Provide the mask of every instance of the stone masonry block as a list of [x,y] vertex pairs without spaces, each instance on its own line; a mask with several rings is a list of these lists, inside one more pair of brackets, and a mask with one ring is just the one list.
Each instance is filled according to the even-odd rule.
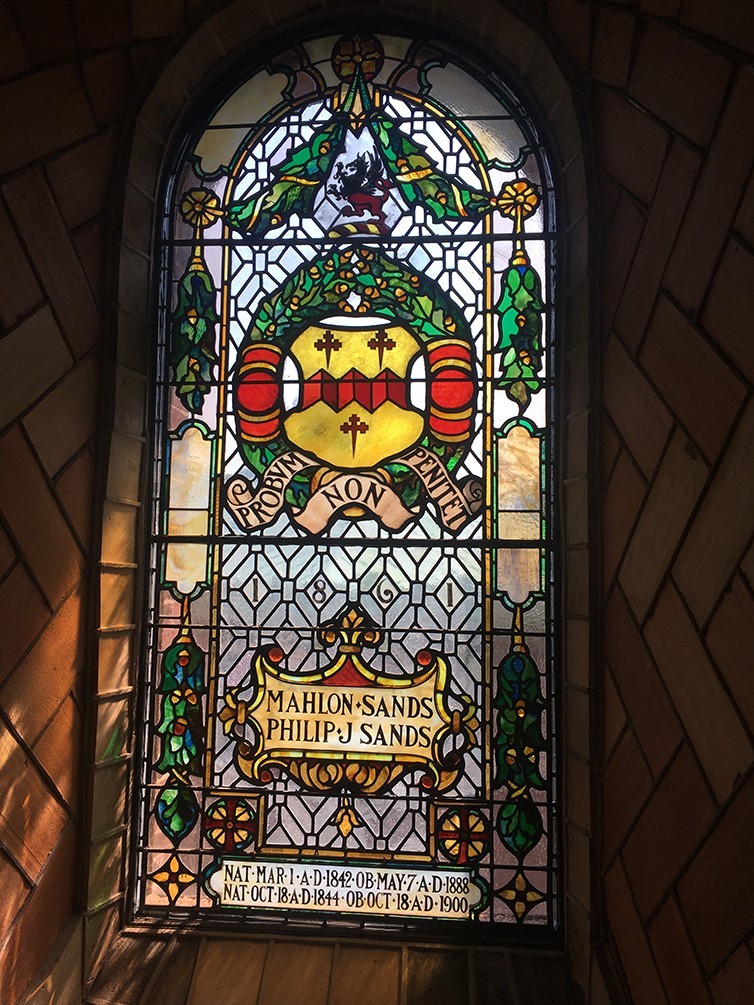
[[225,50],[210,24],[204,24],[188,41],[172,61],[172,68],[182,87],[189,93],[203,85],[211,74],[214,68],[225,56]]
[[131,745],[132,731],[129,710],[129,699],[100,701],[97,705],[97,716],[95,762],[109,761],[126,755]]
[[590,11],[588,5],[577,0],[552,0],[547,7],[548,18],[558,38],[575,65],[580,71],[586,71],[588,64],[590,45]]
[[103,512],[103,524],[101,560],[105,563],[113,563],[117,564],[132,563],[136,561],[137,523],[139,511],[136,507],[127,504],[105,501]]
[[639,0],[639,7],[645,13],[667,18],[675,18],[682,4],[682,0]]
[[70,369],[73,363],[72,357],[49,308],[45,306],[34,313],[0,341],[0,370],[5,376],[7,382],[0,403],[0,429],[19,416]]
[[129,689],[133,683],[131,679],[132,668],[133,630],[108,633],[100,633],[98,644],[97,666],[98,672],[97,693],[101,695],[116,692],[123,692]]
[[3,268],[0,274],[0,326],[8,328],[41,302],[42,294],[28,258],[14,231],[11,221],[4,206],[0,202],[0,245],[3,249]]
[[665,402],[691,436],[708,461],[714,461],[725,443],[744,396],[744,389],[734,373],[666,297],[660,296],[639,359],[642,367],[659,391]]
[[634,353],[643,340],[657,294],[657,290],[694,185],[699,165],[699,156],[684,143],[679,141],[672,144],[647,215],[641,239],[623,294],[615,320],[616,331],[630,350]]
[[640,43],[629,82],[629,95],[638,102],[693,142],[703,145],[708,143],[716,122],[730,73],[729,61],[706,47],[683,36],[673,27],[647,21]]
[[46,169],[50,185],[61,215],[68,229],[72,230],[108,209],[112,172],[118,137],[115,130],[108,130],[77,145],[50,163]]
[[624,97],[604,88],[598,88],[596,95],[596,122],[597,144],[601,163],[608,173],[626,189],[647,204],[651,201],[664,160],[668,139],[667,131]]
[[634,13],[606,6],[599,9],[597,13],[596,36],[592,51],[592,76],[598,81],[624,90],[628,76],[636,19]]
[[[569,753],[565,757],[565,786],[568,824],[574,826],[570,829],[577,830],[584,836],[592,833],[591,787],[591,772],[587,754],[582,757]],[[574,876],[568,877],[572,892],[580,889],[580,899],[585,905],[589,903],[588,888],[588,868],[581,878],[587,882],[574,882]],[[584,713],[588,712],[589,698],[583,694]],[[568,705],[569,711],[573,709],[574,701],[569,699]],[[574,689],[570,689],[570,695],[575,695]],[[587,740],[589,735],[587,730],[586,735]]]
[[673,295],[684,307],[698,311],[751,169],[754,152],[754,132],[751,128],[751,109],[754,104],[754,70],[741,67],[735,80],[710,146],[668,267],[665,283]]
[[465,954],[456,950],[449,951],[410,949],[408,953],[407,965],[408,1001],[420,1005],[469,1005],[469,996],[467,966]]
[[126,113],[133,96],[134,83],[127,51],[121,50],[114,50],[91,57],[83,62],[83,74],[88,97],[98,126],[102,127],[117,123]]
[[603,771],[603,834],[604,862],[609,863],[622,845],[642,806],[652,789],[652,779],[634,734],[629,726],[625,731],[615,748]]
[[613,337],[607,347],[604,362],[604,378],[603,401],[626,445],[646,477],[651,477],[662,454],[671,426],[671,418],[659,397],[617,339]]
[[148,304],[146,300],[145,292],[149,289],[150,267],[150,260],[144,255],[124,246],[121,254],[119,268],[119,306],[125,309],[134,315],[146,318],[148,313]]
[[639,919],[636,912],[623,868],[620,862],[616,862],[605,877],[605,900],[607,917],[623,963],[634,1005],[658,1005],[666,1000],[664,992]]
[[624,863],[641,917],[645,920],[669,889],[686,865],[711,824],[716,808],[705,779],[698,766],[695,756],[687,745],[683,745],[649,799],[626,842],[623,854]]
[[16,731],[29,746],[33,746],[68,694],[75,688],[78,677],[83,667],[85,647],[85,622],[86,612],[83,589],[75,591],[49,623],[30,650],[0,691],[0,705]]
[[613,671],[615,683],[643,752],[655,777],[661,772],[681,740],[680,722],[642,637],[619,590],[614,590],[606,607],[604,631],[607,656]]
[[168,143],[174,126],[185,108],[186,92],[173,72],[172,67],[168,66],[163,72],[142,109],[140,118],[162,142]]
[[5,196],[29,252],[34,260],[46,292],[56,313],[64,334],[75,356],[83,355],[100,338],[100,320],[92,294],[64,223],[44,177],[40,170],[32,170],[14,178],[4,186]]
[[125,825],[126,816],[129,766],[125,764],[113,764],[95,767],[93,778],[91,834],[94,841]]
[[754,733],[754,689],[752,681],[750,654],[754,653],[754,600],[750,591],[739,576],[735,576],[729,589],[711,620],[707,632],[707,645],[731,692],[739,710]]
[[71,0],[77,40],[80,48],[87,50],[99,50],[127,44],[132,40],[130,21],[130,0],[108,0],[108,4],[103,4],[97,0]]
[[732,361],[734,374],[754,382],[754,341],[751,337],[750,328],[740,319],[753,317],[754,309],[754,256],[739,242],[731,240],[727,245],[714,275],[702,316],[702,322],[718,346]]
[[84,559],[47,482],[21,431],[14,427],[0,439],[0,468],[5,476],[0,482],[0,507],[11,531],[52,608],[56,608],[80,578],[84,565]]
[[554,109],[567,93],[568,86],[564,76],[544,41],[539,40],[531,52],[523,70],[524,79],[526,80],[541,108],[546,109]]
[[32,883],[36,883],[58,841],[68,819],[68,814],[55,799],[27,754],[4,725],[0,723],[0,757],[3,800],[0,806],[0,839],[4,848],[19,865]]
[[613,323],[641,235],[645,214],[634,198],[624,191],[620,191],[613,217],[608,229],[602,250],[603,267],[602,296],[602,331],[606,335],[612,331]]
[[122,893],[122,870],[125,853],[125,837],[121,834],[99,842],[92,843],[90,855],[89,876],[89,892],[88,907],[91,912],[103,907]]
[[134,37],[139,38],[152,38],[175,35],[183,25],[183,0],[163,0],[157,5],[150,0],[134,0],[132,7],[132,22]]
[[30,69],[30,62],[22,39],[16,27],[10,5],[6,4],[0,8],[0,36],[3,40],[3,63],[0,75],[3,79],[13,77]]
[[11,540],[0,525],[0,580],[4,577],[15,561],[16,557],[16,550]]
[[644,801],[651,791],[651,778],[633,732],[629,727],[617,743],[602,773],[602,816],[605,863],[611,861],[625,839],[626,834],[636,818]]
[[41,592],[23,564],[18,563],[0,583],[0,606],[6,624],[13,625],[13,631],[0,632],[0,681],[4,680],[44,626],[49,616],[49,609]]
[[669,583],[663,591],[645,629],[645,635],[660,672],[719,803],[729,796],[740,775],[750,766],[754,750],[735,709],[714,670],[675,588]]
[[746,783],[739,790],[678,884],[679,903],[705,970],[709,972],[726,958],[751,930],[751,906],[754,901],[754,870],[750,868],[751,854],[751,836],[754,831],[754,775],[750,773]]
[[0,119],[3,123],[3,143],[0,152],[0,175],[16,170],[46,155],[59,150],[94,132],[95,124],[74,65],[65,65],[35,72],[0,87]]
[[602,717],[602,747],[601,757],[604,762],[611,756],[616,743],[626,724],[626,714],[609,670],[606,667],[603,678]]
[[88,552],[91,530],[94,483],[94,462],[91,451],[87,450],[59,475],[56,481],[57,494],[72,524],[85,551]]
[[748,0],[726,0],[723,12],[720,7],[705,0],[684,0],[681,15],[681,23],[703,34],[708,35],[738,49],[750,53],[754,51],[754,23],[751,16],[751,7]]
[[754,401],[751,401],[742,416],[678,556],[674,568],[674,576],[698,623],[706,621],[751,538],[751,515],[754,510]]
[[19,869],[6,854],[0,851],[0,887],[3,891],[3,896],[0,900],[0,943],[4,940],[11,925],[29,893],[30,885]]
[[649,927],[649,938],[668,997],[669,1005],[710,1005],[706,984],[675,901],[672,897],[666,900]]
[[510,11],[505,9],[500,2],[497,0],[489,6],[487,18],[485,22],[485,35],[490,44],[502,52],[519,71],[529,63],[532,52],[538,40],[536,32],[517,17]]
[[71,60],[75,55],[75,35],[68,5],[63,5],[53,0],[17,0],[12,4],[8,3],[3,6],[14,9],[15,19],[22,37],[26,51],[32,64],[37,66],[41,64]]
[[74,909],[75,891],[75,879],[77,871],[77,831],[73,821],[69,821],[50,856],[36,889],[30,896],[4,947],[0,967],[0,984],[9,1002],[21,1001],[21,996],[48,956],[69,920]]
[[123,231],[124,242],[130,247],[139,250],[148,251],[152,241],[154,222],[154,200],[130,182],[126,182],[126,186]]
[[739,207],[735,222],[735,229],[743,236],[750,246],[754,245],[754,173],[752,173],[743,198]]
[[565,622],[566,629],[565,636],[566,672],[569,682],[586,688],[589,684],[589,625],[585,619],[567,618]]
[[48,474],[53,476],[92,438],[95,432],[98,408],[100,367],[98,356],[89,356],[78,364],[26,417],[23,423],[32,444]]
[[104,570],[101,577],[100,602],[100,628],[110,628],[134,624],[136,613],[134,607],[134,573],[132,569],[111,569]]
[[754,960],[743,943],[729,958],[711,980],[710,985],[715,1005],[739,1005],[740,1001],[754,1000]]
[[144,435],[147,412],[146,399],[148,393],[147,382],[143,375],[123,366],[118,366],[116,374],[116,382],[114,420],[115,428],[124,433],[140,436]]
[[69,695],[64,700],[60,707],[33,747],[34,753],[41,766],[54,783],[56,791],[73,813],[78,813],[81,791],[81,765],[83,730],[82,715],[74,698]]
[[[200,947],[195,969],[195,976],[188,1002],[192,1005],[214,1005],[219,990],[228,1005],[241,1005],[243,1001],[256,1000],[261,982],[268,950],[267,943],[250,943],[239,940],[221,940],[209,938],[203,941]],[[237,978],[240,971],[243,975],[241,981]]]
[[603,568],[603,582],[607,591],[630,536],[637,516],[646,495],[646,483],[629,453],[625,450],[621,449],[610,478],[602,506]]
[[139,502],[139,488],[143,443],[141,439],[117,433],[113,433],[108,471],[107,492],[108,498],[115,500]]
[[681,430],[676,429],[660,464],[635,528],[631,536],[619,574],[619,581],[639,623],[643,621],[661,583],[668,571],[669,565],[707,480],[708,468],[696,449]]
[[333,968],[329,1005],[351,1005],[353,1000],[365,1002],[374,995],[374,1005],[390,1005],[399,1000],[399,991],[401,955],[399,951],[393,948],[386,949],[354,946],[344,946],[339,951],[336,964]]

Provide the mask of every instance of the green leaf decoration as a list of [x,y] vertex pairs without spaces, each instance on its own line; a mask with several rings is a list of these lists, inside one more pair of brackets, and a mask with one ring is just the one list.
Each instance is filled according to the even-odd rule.
[[525,645],[515,645],[502,661],[498,674],[498,689],[494,704],[497,709],[497,735],[495,744],[496,786],[507,785],[513,789],[544,788],[544,783],[538,767],[539,755],[544,749],[541,720],[545,704],[540,691],[538,670]]
[[180,782],[174,782],[163,787],[158,795],[155,807],[155,817],[162,832],[176,846],[192,830],[199,816],[199,808],[196,798],[192,789]]
[[161,753],[157,766],[157,771],[176,771],[183,774],[200,774],[202,770],[202,760],[204,752],[203,726],[200,696],[203,692],[204,654],[194,641],[188,630],[182,630],[163,656],[160,689],[162,695],[160,720],[157,726],[157,732],[161,739]]
[[272,184],[252,199],[230,205],[226,212],[226,220],[230,225],[243,232],[264,233],[287,222],[292,214],[311,215],[315,198],[321,185],[326,179],[345,137],[346,123],[341,116],[323,129],[309,142],[298,147],[280,167]]
[[177,303],[172,315],[171,330],[171,365],[176,394],[188,410],[195,414],[201,411],[205,397],[211,385],[214,365],[217,361],[215,340],[216,308],[216,292],[211,278],[200,258],[195,257],[179,283]]
[[498,347],[502,352],[501,370],[502,376],[499,386],[505,389],[507,396],[518,404],[521,412],[528,406],[532,394],[540,389],[541,383],[538,377],[542,364],[542,323],[541,316],[544,310],[541,294],[541,280],[522,252],[518,252],[513,262],[505,271],[502,278],[502,294],[496,309],[499,315],[500,334]]
[[380,153],[391,183],[397,187],[408,205],[423,205],[437,221],[478,217],[491,211],[497,203],[488,194],[473,189],[442,173],[423,148],[401,129],[400,125],[374,106],[362,76],[357,72],[341,107],[334,111],[332,120],[308,142],[297,147],[279,168],[272,183],[252,198],[233,204],[226,209],[225,218],[229,225],[243,232],[260,234],[286,223],[294,213],[311,216],[320,187],[328,178],[336,158],[345,148],[346,133],[350,130],[357,132],[365,126],[370,132]]
[[488,213],[494,206],[489,195],[472,189],[443,174],[429,158],[424,150],[400,129],[399,125],[383,114],[376,113],[370,121],[370,127],[393,181],[399,188],[408,205],[420,204],[428,209],[436,221],[469,217],[474,218]]
[[538,808],[528,796],[522,796],[508,800],[501,806],[496,823],[496,829],[506,849],[522,861],[525,857],[539,842],[543,833],[543,828],[541,814]]

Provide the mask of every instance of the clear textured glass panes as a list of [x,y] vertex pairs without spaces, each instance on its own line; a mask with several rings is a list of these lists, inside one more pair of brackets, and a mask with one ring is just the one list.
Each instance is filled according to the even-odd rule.
[[502,81],[430,43],[364,34],[303,41],[228,85],[228,96],[189,137],[173,178],[162,227],[148,618],[136,906],[145,915],[326,929],[415,930],[464,939],[505,926],[558,926],[554,749],[552,595],[553,196],[547,163],[533,126]]

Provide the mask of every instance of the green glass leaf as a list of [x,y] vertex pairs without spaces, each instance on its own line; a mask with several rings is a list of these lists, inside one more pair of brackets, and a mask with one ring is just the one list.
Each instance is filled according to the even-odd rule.
[[204,749],[202,714],[200,696],[203,692],[204,654],[187,630],[182,630],[165,652],[162,661],[159,688],[162,695],[160,710],[161,715],[156,730],[161,740],[161,753],[157,765],[159,771],[177,770],[190,774],[201,774]]
[[216,294],[211,277],[203,268],[203,264],[193,260],[180,282],[178,288],[177,304],[171,318],[171,364],[176,393],[187,409],[194,414],[200,412],[212,381],[214,365],[217,361],[215,341],[215,325],[217,321],[216,304]]
[[527,796],[509,800],[501,806],[496,823],[496,829],[505,847],[521,861],[539,842],[543,833],[542,817],[539,810]]
[[509,266],[503,274],[501,296],[496,308],[499,316],[499,336],[498,347],[502,352],[500,387],[504,388],[508,397],[517,403],[522,413],[528,405],[532,394],[540,389],[541,383],[538,377],[542,364],[542,322],[541,317],[544,307],[541,297],[541,283],[538,275],[530,264],[518,264]]
[[176,845],[192,830],[199,816],[199,809],[197,801],[192,789],[179,782],[164,786],[159,792],[155,807],[155,817],[162,832]]

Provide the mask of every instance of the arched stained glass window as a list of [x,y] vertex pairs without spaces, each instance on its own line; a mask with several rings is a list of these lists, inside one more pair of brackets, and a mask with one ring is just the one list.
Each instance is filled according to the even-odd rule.
[[189,135],[168,186],[162,229],[147,660],[137,853],[136,913],[251,924],[403,931],[491,933],[500,925],[557,925],[552,654],[552,390],[554,217],[552,183],[535,128],[504,82],[435,43],[363,34],[296,43],[251,74]]

